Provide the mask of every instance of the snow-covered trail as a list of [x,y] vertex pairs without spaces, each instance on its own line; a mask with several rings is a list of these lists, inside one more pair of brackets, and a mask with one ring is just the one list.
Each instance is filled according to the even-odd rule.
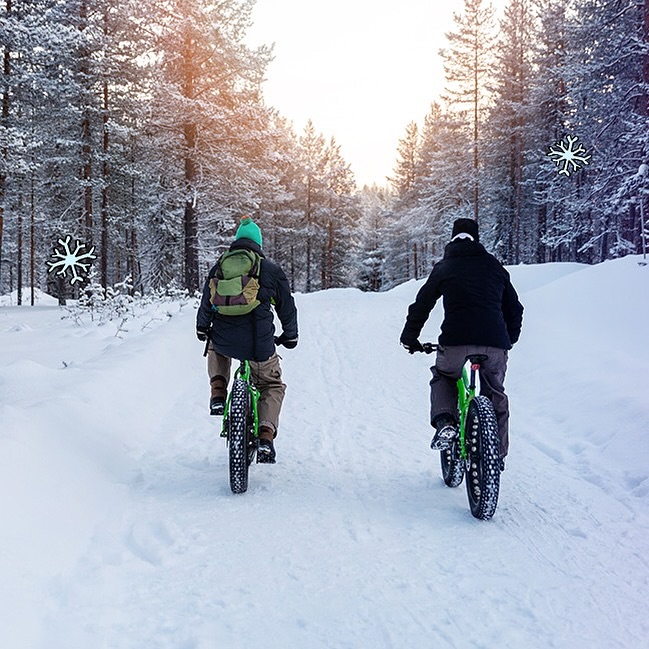
[[[229,493],[226,447],[218,435],[218,420],[207,415],[208,390],[201,345],[194,337],[194,313],[187,307],[153,332],[98,351],[62,372],[26,359],[0,369],[0,387],[15,392],[0,413],[11,426],[3,445],[10,485],[31,489],[16,501],[15,549],[9,583],[27,585],[18,598],[2,592],[11,648],[63,649],[322,648],[577,648],[610,649],[642,646],[649,632],[647,605],[649,570],[645,549],[649,526],[645,445],[636,449],[642,459],[627,474],[601,460],[588,425],[601,397],[616,399],[609,386],[598,395],[596,368],[584,362],[590,383],[586,390],[572,364],[563,368],[563,391],[577,381],[580,396],[590,391],[591,402],[561,401],[561,386],[550,385],[554,360],[542,343],[560,313],[544,314],[551,271],[563,276],[568,269],[547,269],[521,292],[530,329],[512,354],[508,384],[512,406],[512,449],[495,518],[480,523],[469,514],[464,486],[451,491],[440,481],[437,455],[429,450],[428,387],[430,357],[410,356],[396,344],[407,308],[419,284],[412,282],[379,296],[345,289],[298,297],[301,336],[298,349],[281,351],[287,394],[274,466],[252,465],[249,492],[238,497]],[[635,420],[641,405],[621,387]],[[439,319],[436,312],[425,329],[434,340]],[[625,442],[633,445],[643,438],[637,429]],[[56,471],[47,470],[48,452],[57,464]],[[6,495],[0,502],[4,512],[13,501]],[[621,415],[627,428],[634,420]]]

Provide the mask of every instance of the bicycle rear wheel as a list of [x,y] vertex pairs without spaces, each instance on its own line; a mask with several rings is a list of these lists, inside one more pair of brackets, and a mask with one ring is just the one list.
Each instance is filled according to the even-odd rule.
[[232,492],[236,494],[245,493],[248,487],[248,479],[249,467],[254,451],[251,447],[252,440],[251,425],[252,416],[251,411],[250,396],[247,385],[242,379],[236,379],[233,384],[227,423],[227,433],[229,452],[229,469],[230,485]]
[[469,464],[466,483],[469,503],[472,515],[480,520],[488,520],[494,515],[498,502],[500,478],[499,455],[499,439],[497,422],[495,412],[491,402],[486,396],[476,396],[470,402],[467,416],[466,429]]
[[445,483],[448,487],[456,487],[460,485],[463,479],[464,473],[464,464],[459,451],[459,442],[455,442],[447,449],[441,451],[440,458],[442,476]]

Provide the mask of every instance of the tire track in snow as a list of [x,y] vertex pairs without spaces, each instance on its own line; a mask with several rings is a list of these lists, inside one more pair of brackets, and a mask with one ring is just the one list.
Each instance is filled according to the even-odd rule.
[[[628,624],[628,614],[637,615],[645,587],[646,562],[635,563],[646,523],[591,487],[586,507],[572,496],[583,493],[579,474],[536,450],[520,430],[513,444],[496,518],[487,524],[473,520],[468,510],[464,488],[448,490],[439,478],[439,457],[428,449],[428,358],[408,356],[396,343],[408,301],[376,296],[355,296],[356,309],[345,292],[299,297],[302,335],[298,349],[282,352],[287,395],[277,444],[278,465],[251,467],[250,492],[238,498],[228,492],[226,452],[213,419],[205,415],[208,397],[204,366],[184,357],[199,352],[193,339],[172,352],[165,362],[167,375],[176,378],[174,391],[162,385],[163,417],[152,416],[161,396],[146,396],[141,422],[151,416],[151,429],[132,440],[127,452],[140,466],[141,480],[129,484],[121,516],[111,512],[75,570],[58,581],[55,609],[48,619],[49,638],[66,638],[65,649],[86,648],[93,638],[107,638],[111,649],[206,647],[400,647],[426,641],[459,649],[492,646],[564,649],[585,640],[594,649],[643,645],[644,623]],[[148,342],[140,351],[151,367],[163,344]],[[639,595],[630,598],[624,579],[630,580]],[[250,624],[250,619],[265,618],[264,629]],[[119,397],[128,411],[128,394]],[[188,317],[184,325],[194,334]]]

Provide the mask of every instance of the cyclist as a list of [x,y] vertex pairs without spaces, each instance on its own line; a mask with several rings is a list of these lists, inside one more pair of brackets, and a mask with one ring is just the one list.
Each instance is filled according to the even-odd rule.
[[[286,275],[280,267],[264,257],[262,250],[262,233],[257,224],[248,216],[243,216],[229,250],[245,249],[258,254],[261,258],[259,277],[258,306],[245,315],[222,315],[213,311],[210,300],[209,280],[217,275],[218,263],[211,269],[205,284],[200,305],[197,314],[196,327],[198,339],[204,342],[209,341],[207,349],[207,369],[211,385],[210,415],[223,415],[232,358],[249,361],[253,380],[260,393],[258,404],[259,428],[258,462],[274,463],[276,455],[273,440],[277,436],[279,417],[286,387],[282,380],[281,367],[275,345],[282,345],[290,349],[296,347],[298,340],[297,311]],[[275,337],[274,318],[271,305],[273,305],[284,330],[279,337]]]
[[443,298],[444,313],[435,364],[432,368],[431,393],[431,424],[436,430],[430,446],[434,450],[442,450],[449,447],[457,436],[457,383],[468,355],[483,354],[488,357],[481,365],[481,393],[492,401],[497,417],[500,441],[500,468],[504,471],[504,462],[509,446],[509,407],[504,385],[509,350],[519,339],[522,323],[523,308],[506,270],[496,258],[487,252],[480,242],[477,221],[461,217],[454,222],[451,239],[445,248],[443,259],[435,264],[428,279],[410,306],[400,342],[411,353],[424,350],[418,338],[425,323],[439,298]]

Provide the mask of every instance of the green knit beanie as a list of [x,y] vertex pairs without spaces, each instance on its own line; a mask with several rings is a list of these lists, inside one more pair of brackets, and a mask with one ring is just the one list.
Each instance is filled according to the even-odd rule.
[[235,235],[235,240],[246,238],[253,241],[262,247],[262,234],[258,225],[254,222],[250,216],[242,216],[240,223]]

